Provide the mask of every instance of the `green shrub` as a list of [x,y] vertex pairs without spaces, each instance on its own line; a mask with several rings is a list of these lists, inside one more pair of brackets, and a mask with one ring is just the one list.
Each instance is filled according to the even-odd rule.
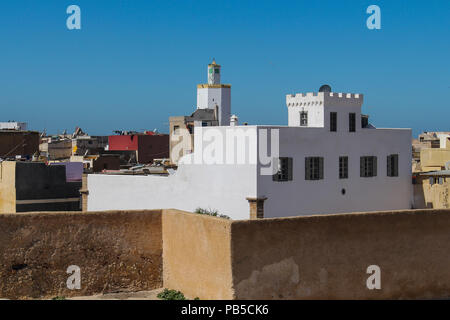
[[65,300],[67,299],[63,296],[55,296],[57,297],[53,297],[52,300]]
[[219,214],[217,210],[210,209],[206,209],[198,207],[198,208],[195,209],[194,213],[206,215],[217,217],[221,218],[230,219],[230,217],[225,215]]
[[166,288],[156,296],[159,297],[157,298],[164,300],[186,300],[186,299],[183,293],[179,291],[174,290],[170,290]]

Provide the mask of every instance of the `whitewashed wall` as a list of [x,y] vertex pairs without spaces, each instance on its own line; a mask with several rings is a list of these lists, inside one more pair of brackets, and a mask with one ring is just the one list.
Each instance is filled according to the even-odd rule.
[[[227,131],[235,132],[242,131],[250,133],[246,141],[245,158],[253,161],[258,151],[258,143],[249,136],[256,135],[259,129],[278,129],[280,140],[280,157],[293,157],[293,181],[285,182],[274,182],[270,176],[260,175],[260,166],[255,163],[239,164],[186,164],[195,154],[181,158],[177,174],[168,177],[108,175],[96,174],[88,175],[88,210],[141,209],[174,208],[191,211],[198,207],[216,209],[234,219],[249,219],[249,205],[245,197],[268,197],[265,203],[265,217],[276,217],[347,212],[404,209],[410,208],[412,199],[411,168],[411,129],[359,129],[353,134],[344,129],[332,132],[325,128],[286,127],[276,126],[238,126],[236,127],[213,127],[195,128],[195,150],[204,150],[203,155],[227,154],[226,143],[216,146],[200,141],[200,130],[204,133],[203,137],[209,139],[215,135],[208,134],[214,131],[225,136]],[[324,180],[312,181],[305,180],[305,157],[316,156],[324,157]],[[360,177],[360,156],[377,156],[378,169],[376,177],[366,178]],[[389,154],[399,154],[399,177],[388,177],[386,159]],[[349,156],[349,179],[339,179],[339,156]],[[345,196],[340,193],[342,189],[346,190]],[[233,150],[237,153],[238,145]]]
[[[258,176],[257,195],[269,197],[265,202],[265,217],[278,217],[330,213],[406,209],[411,208],[412,198],[411,169],[411,129],[362,129],[355,133],[350,133],[344,130],[336,132],[331,132],[323,128],[279,127],[280,133],[280,157],[293,157],[293,180],[286,182],[274,182],[270,176]],[[305,179],[305,157],[311,156],[324,157],[324,180],[310,181]],[[378,168],[376,177],[366,178],[360,177],[360,156],[377,156]],[[399,154],[399,177],[388,177],[386,157],[391,154]],[[349,156],[349,179],[339,179],[339,156]],[[346,190],[345,196],[340,193],[342,189]]]

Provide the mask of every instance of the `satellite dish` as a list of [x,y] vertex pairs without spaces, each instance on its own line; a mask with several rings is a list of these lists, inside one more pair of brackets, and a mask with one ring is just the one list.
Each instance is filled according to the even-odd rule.
[[329,85],[325,84],[326,85],[322,85],[319,90],[319,92],[331,92],[331,87]]

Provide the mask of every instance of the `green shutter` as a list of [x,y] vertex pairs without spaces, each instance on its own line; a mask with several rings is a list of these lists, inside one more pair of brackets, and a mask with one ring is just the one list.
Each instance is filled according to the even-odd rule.
[[310,175],[310,158],[306,157],[305,160],[305,180],[311,180],[309,179]]
[[392,176],[392,156],[390,155],[388,156],[387,157],[387,176]]
[[365,177],[364,170],[364,161],[365,163],[364,159],[365,159],[364,157],[360,157],[360,177]]
[[293,179],[293,158],[288,158],[288,181],[292,181]]
[[325,158],[321,157],[319,159],[319,180],[324,179],[324,159]]
[[395,155],[394,158],[394,176],[398,177],[397,176],[399,175],[398,170],[398,161],[399,155]]
[[377,158],[375,155],[373,158],[373,175],[374,177],[377,176]]

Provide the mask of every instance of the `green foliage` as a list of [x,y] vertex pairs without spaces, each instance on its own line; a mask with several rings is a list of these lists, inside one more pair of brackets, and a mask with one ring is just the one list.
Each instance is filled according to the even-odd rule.
[[194,213],[206,215],[217,217],[221,218],[230,219],[230,217],[225,215],[219,214],[217,210],[210,209],[206,209],[198,207],[198,208],[195,209]]
[[63,296],[56,296],[51,299],[53,300],[65,300],[67,299]]
[[183,293],[179,291],[174,290],[170,290],[166,288],[156,296],[159,297],[157,298],[164,300],[186,300],[186,299]]

